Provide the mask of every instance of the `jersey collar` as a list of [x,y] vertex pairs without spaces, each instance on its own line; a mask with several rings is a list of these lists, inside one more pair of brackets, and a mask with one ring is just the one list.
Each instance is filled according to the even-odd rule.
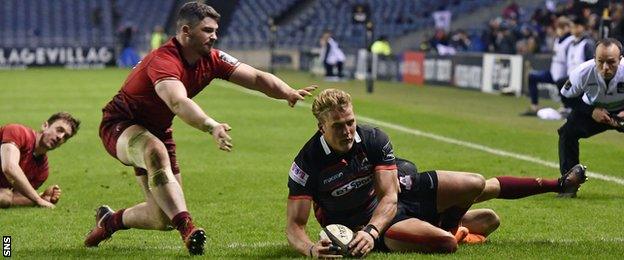
[[180,58],[182,62],[185,67],[190,68],[194,67],[194,65],[189,64],[187,60],[184,58],[183,49],[183,48],[179,42],[176,38],[177,37],[172,37],[172,41],[174,44],[174,45],[178,52]]
[[[324,135],[319,136],[320,142],[325,153],[327,155],[331,154],[331,150],[329,146],[324,138]],[[356,143],[360,143],[361,141],[361,139],[357,131],[356,130],[354,137],[355,144]]]

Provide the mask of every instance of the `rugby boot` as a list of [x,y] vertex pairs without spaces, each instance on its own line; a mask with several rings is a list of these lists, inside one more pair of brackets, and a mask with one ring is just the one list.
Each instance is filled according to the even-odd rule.
[[96,225],[87,235],[85,239],[84,243],[86,247],[98,247],[99,243],[110,238],[112,233],[108,232],[104,226],[105,221],[110,217],[111,217],[114,212],[110,207],[106,205],[101,205],[96,211],[96,216],[95,214],[96,221]]
[[481,244],[486,242],[487,240],[488,239],[484,236],[479,234],[468,233],[464,238],[463,240],[458,243],[469,244]]
[[583,183],[587,180],[586,173],[586,166],[578,164],[573,167],[565,174],[559,179],[559,184],[561,191],[557,197],[562,198],[575,198],[578,191],[582,183]]
[[204,253],[204,248],[206,239],[206,235],[204,229],[200,228],[194,228],[184,240],[184,242],[188,250],[190,255],[203,255]]

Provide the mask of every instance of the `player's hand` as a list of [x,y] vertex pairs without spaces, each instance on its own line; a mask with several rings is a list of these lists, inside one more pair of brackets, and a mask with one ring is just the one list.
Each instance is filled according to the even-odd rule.
[[230,152],[232,150],[233,146],[231,142],[231,137],[226,133],[231,130],[231,128],[228,124],[224,123],[221,123],[212,129],[212,134],[215,141],[217,145],[221,150]]
[[358,231],[355,235],[354,239],[350,242],[349,246],[351,255],[356,256],[362,257],[369,253],[374,247],[374,240],[371,234],[364,231]]
[[617,116],[618,117],[624,119],[624,111],[622,111],[618,113]]
[[54,209],[55,207],[55,205],[50,202],[45,200],[41,198],[36,201],[37,206],[41,207]]
[[342,258],[342,255],[339,254],[337,250],[333,249],[333,247],[330,240],[319,240],[312,248],[310,257],[315,258]]
[[59,186],[57,185],[53,185],[49,187],[41,194],[41,198],[45,200],[54,204],[55,204],[59,201],[61,194],[61,190]]
[[307,96],[312,96],[311,92],[312,92],[318,88],[315,84],[298,90],[293,90],[286,99],[287,100],[290,107],[294,107],[295,104],[300,100],[305,100],[306,95]]
[[609,114],[607,110],[603,108],[594,108],[593,112],[592,113],[592,118],[597,122],[610,125],[617,127],[616,121],[612,119]]

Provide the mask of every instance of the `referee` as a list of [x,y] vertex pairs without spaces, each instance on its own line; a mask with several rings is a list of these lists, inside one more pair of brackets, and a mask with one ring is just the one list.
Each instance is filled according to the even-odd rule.
[[[562,175],[579,163],[579,139],[590,137],[608,130],[614,129],[620,132],[624,132],[622,124],[624,120],[624,64],[619,63],[622,57],[622,45],[618,40],[611,38],[606,38],[598,41],[595,48],[595,59],[584,62],[569,74],[569,80],[560,91],[563,96],[570,98],[567,102],[572,111],[565,124],[558,130],[559,136],[559,148],[560,170]],[[565,193],[560,193],[560,197],[576,197],[576,191]]]

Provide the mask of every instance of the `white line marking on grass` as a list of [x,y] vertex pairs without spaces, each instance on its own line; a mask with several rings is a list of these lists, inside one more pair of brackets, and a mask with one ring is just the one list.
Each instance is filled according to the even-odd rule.
[[[369,123],[418,136],[426,137],[432,139],[443,142],[470,148],[499,156],[512,158],[538,164],[552,168],[559,169],[558,163],[551,162],[527,155],[520,154],[506,151],[474,143],[451,138],[410,128],[360,115],[357,115],[358,119]],[[587,171],[587,176],[598,179],[622,185],[624,185],[624,179],[590,171]],[[267,96],[259,92],[243,88],[228,82],[223,82],[223,86],[231,86],[235,90],[245,93],[266,98]],[[297,105],[302,107],[311,108],[311,105],[307,103],[298,102]],[[283,100],[278,100],[272,99],[279,102],[286,102]]]
[[545,240],[539,239],[515,239],[507,240],[505,241],[510,241],[522,243],[540,242],[557,243],[563,243],[567,244],[576,243],[597,242],[616,243],[624,243],[624,238],[620,237],[608,238],[610,237],[601,237],[597,238],[591,238],[590,240],[578,239],[543,239]]
[[272,247],[283,246],[287,246],[288,244],[284,242],[264,242],[244,243],[238,243],[234,242],[236,243],[232,243],[227,246],[229,248],[259,248]]

